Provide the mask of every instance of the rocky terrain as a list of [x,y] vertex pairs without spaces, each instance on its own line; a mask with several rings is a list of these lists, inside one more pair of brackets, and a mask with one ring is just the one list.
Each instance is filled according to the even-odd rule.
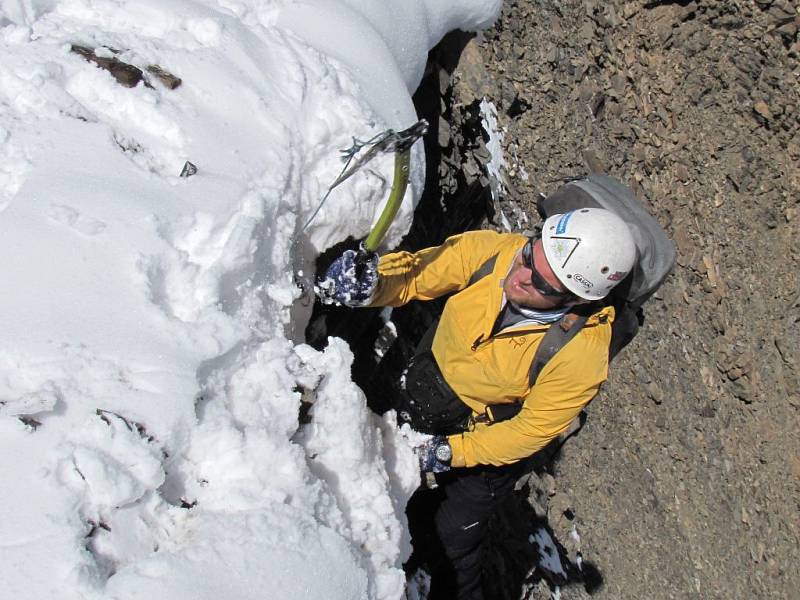
[[[678,265],[656,299],[646,306],[646,326],[615,362],[609,382],[591,406],[585,428],[565,445],[549,476],[539,477],[551,526],[568,548],[595,562],[606,580],[596,598],[796,598],[800,584],[800,387],[800,111],[798,6],[782,0],[692,2],[552,1],[507,2],[500,22],[468,51],[453,80],[456,95],[484,94],[497,105],[506,161],[505,193],[495,205],[494,225],[501,225],[500,212],[515,223],[521,210],[532,215],[531,202],[537,192],[551,193],[565,178],[596,171],[608,172],[629,183],[671,234],[679,251]],[[580,597],[582,589],[564,589],[563,598]],[[581,542],[567,535],[574,525]]]
[[[605,583],[593,596],[599,599],[797,598],[800,581],[800,266],[800,9],[787,0],[646,1],[596,0],[507,0],[499,23],[479,39],[455,33],[432,53],[428,75],[416,99],[420,114],[433,123],[426,145],[430,165],[422,218],[403,244],[415,249],[468,227],[526,230],[535,225],[535,194],[553,192],[565,179],[601,170],[628,182],[669,232],[678,248],[678,264],[665,285],[647,305],[645,327],[613,363],[610,379],[589,409],[585,427],[565,444],[556,460],[536,471],[530,482],[533,510],[548,521],[569,552],[595,564]],[[484,96],[496,106],[506,166],[493,199],[485,165],[491,159],[478,105]],[[410,307],[392,314],[401,337],[384,360],[401,364],[404,338],[418,336],[430,319],[430,307]],[[328,332],[363,340],[365,319],[337,328],[341,315],[328,312]],[[550,590],[541,582],[527,587],[526,598],[549,598]],[[356,376],[370,368],[371,352],[357,353]],[[586,597],[583,586],[561,589],[562,599]]]

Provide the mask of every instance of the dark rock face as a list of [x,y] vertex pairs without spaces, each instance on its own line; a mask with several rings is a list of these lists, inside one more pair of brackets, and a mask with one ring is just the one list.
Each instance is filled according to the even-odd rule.
[[[612,365],[609,382],[589,409],[585,428],[563,446],[547,491],[537,493],[538,511],[547,511],[555,533],[571,553],[579,551],[603,572],[605,583],[596,598],[793,598],[800,584],[796,563],[800,555],[800,424],[798,390],[800,334],[800,224],[800,109],[798,12],[788,1],[626,1],[507,1],[500,21],[476,44],[484,72],[480,89],[473,87],[475,55],[454,72],[454,87],[460,95],[483,94],[496,104],[503,133],[507,186],[494,211],[510,216],[522,210],[535,217],[535,194],[553,192],[563,179],[603,169],[631,185],[676,241],[679,265],[647,308],[645,328]],[[528,590],[527,598],[547,598],[550,593],[541,586]],[[562,598],[583,597],[583,589],[562,589]],[[502,219],[493,216],[487,226],[501,228]],[[570,507],[571,520],[563,517],[562,505]]]

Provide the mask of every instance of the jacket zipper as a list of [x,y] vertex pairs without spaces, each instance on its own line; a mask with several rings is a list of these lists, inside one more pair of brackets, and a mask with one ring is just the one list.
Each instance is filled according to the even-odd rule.
[[481,342],[483,338],[483,334],[480,334],[473,343],[471,347],[471,351],[476,351]]
[[[495,338],[508,337],[512,337],[521,333],[525,335],[532,333],[537,329],[528,327],[528,328],[523,327],[518,329],[503,330],[494,335],[491,335],[484,340],[484,334],[480,334],[474,341],[471,346],[471,351],[477,351],[479,346]],[[591,325],[586,325],[583,327],[587,327]]]
[[[481,334],[476,338],[471,347],[471,351],[476,351],[480,345],[487,343],[493,339],[497,339],[503,337],[513,337],[514,334],[519,332],[517,331],[501,331],[496,334],[488,336],[485,340],[484,338],[484,334]],[[532,331],[527,331],[524,333],[529,333]]]

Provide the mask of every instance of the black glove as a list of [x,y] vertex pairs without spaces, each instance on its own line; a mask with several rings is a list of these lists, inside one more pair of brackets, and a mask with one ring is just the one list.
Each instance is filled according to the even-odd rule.
[[338,303],[353,307],[362,306],[369,303],[377,286],[379,277],[377,270],[379,256],[373,252],[347,250],[330,265],[323,279],[318,282],[319,295],[325,304]]
[[417,449],[417,453],[419,461],[420,469],[421,473],[441,473],[451,470],[452,450],[445,436],[438,435],[433,437],[423,445]]

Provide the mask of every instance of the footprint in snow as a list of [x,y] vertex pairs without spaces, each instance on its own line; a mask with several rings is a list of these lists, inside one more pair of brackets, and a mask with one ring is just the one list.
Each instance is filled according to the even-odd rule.
[[103,232],[107,226],[105,222],[83,215],[79,211],[72,207],[65,205],[51,205],[48,213],[48,217],[53,220],[69,227],[81,234],[89,236],[94,236]]

